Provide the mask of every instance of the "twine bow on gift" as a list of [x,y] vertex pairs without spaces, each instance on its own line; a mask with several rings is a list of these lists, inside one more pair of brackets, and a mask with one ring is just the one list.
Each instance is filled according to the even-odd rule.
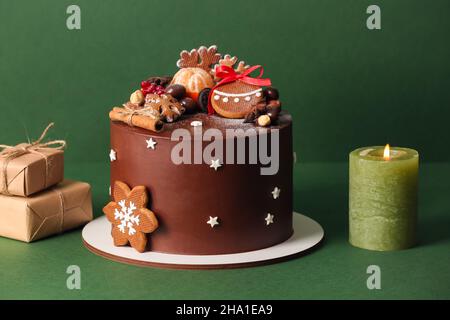
[[[242,73],[238,73],[232,68],[225,65],[221,65],[217,66],[215,71],[217,77],[223,79],[212,88],[209,94],[208,101],[208,114],[213,114],[214,110],[211,104],[211,98],[213,93],[215,89],[223,85],[239,80],[245,83],[258,86],[270,86],[272,81],[268,78],[261,78],[264,72],[264,68],[260,65],[256,65],[249,68]],[[255,79],[249,76],[253,71],[258,70],[256,69],[260,69],[259,74]]]
[[129,126],[133,126],[132,119],[133,121],[133,116],[140,115],[149,117],[153,119],[159,119],[159,114],[154,108],[150,107],[146,107],[139,109],[133,109],[126,105],[123,106],[125,107],[118,112],[120,113],[127,116],[126,122]]
[[[45,162],[46,170],[45,178],[47,180],[49,162],[48,164],[48,156],[41,152],[43,149],[47,149],[49,148],[57,150],[63,149],[66,145],[66,141],[62,140],[54,140],[46,142],[42,142],[46,135],[49,129],[54,126],[54,123],[50,123],[45,129],[37,140],[31,143],[24,143],[14,146],[4,145],[0,144],[0,158],[3,158],[2,175],[2,183],[0,191],[0,194],[4,194],[9,195],[8,186],[7,169],[10,162],[12,160],[26,154],[36,154],[44,158]],[[45,180],[45,186],[47,185],[47,181]]]

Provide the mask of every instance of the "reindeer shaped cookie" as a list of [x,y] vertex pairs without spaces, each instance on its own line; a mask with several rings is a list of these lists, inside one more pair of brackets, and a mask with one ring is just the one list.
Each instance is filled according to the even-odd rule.
[[208,48],[202,46],[198,49],[194,49],[189,52],[185,50],[180,53],[180,58],[177,63],[177,65],[180,69],[173,77],[171,84],[178,84],[183,85],[186,89],[186,94],[196,101],[197,101],[199,93],[205,88],[211,88],[215,85],[211,72],[211,66],[215,65],[221,59],[221,55],[217,51],[217,46],[211,46]]

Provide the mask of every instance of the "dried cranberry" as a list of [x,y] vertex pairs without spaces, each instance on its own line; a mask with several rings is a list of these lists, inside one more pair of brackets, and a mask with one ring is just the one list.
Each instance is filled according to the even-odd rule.
[[145,80],[141,82],[141,88],[146,88],[150,86],[150,83],[147,81]]

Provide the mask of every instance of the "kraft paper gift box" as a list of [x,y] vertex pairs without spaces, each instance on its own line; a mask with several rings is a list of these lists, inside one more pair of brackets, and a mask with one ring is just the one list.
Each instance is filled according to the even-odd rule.
[[[14,158],[10,159],[4,156],[0,155],[0,180],[2,183],[0,187],[0,192],[7,195],[28,196],[52,186],[60,182],[64,179],[64,153],[62,150],[53,148],[42,148],[32,152],[26,153]],[[20,147],[21,145],[15,146]]]
[[85,224],[93,219],[91,188],[89,184],[82,182],[69,181],[67,180],[47,190],[26,198],[20,197],[0,195],[0,236],[6,237],[19,240],[26,242],[30,242],[69,230]]

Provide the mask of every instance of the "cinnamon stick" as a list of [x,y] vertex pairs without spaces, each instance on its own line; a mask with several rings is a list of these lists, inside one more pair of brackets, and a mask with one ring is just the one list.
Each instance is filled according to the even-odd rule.
[[156,132],[160,131],[163,127],[163,122],[157,117],[151,114],[152,113],[148,109],[132,110],[124,108],[118,107],[114,107],[112,111],[110,111],[109,116],[111,120],[116,121],[120,121],[126,123],[131,126],[134,126]]

